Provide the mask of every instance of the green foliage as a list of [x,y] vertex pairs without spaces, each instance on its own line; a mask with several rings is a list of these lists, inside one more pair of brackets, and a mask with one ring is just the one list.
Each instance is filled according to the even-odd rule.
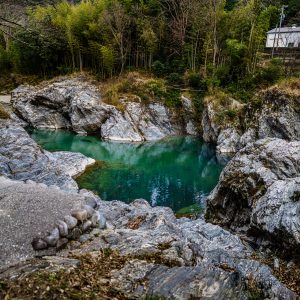
[[[54,5],[32,6],[28,13],[28,23],[25,29],[20,28],[13,31],[13,38],[9,41],[0,33],[0,63],[1,69],[49,76],[87,69],[101,79],[110,77],[128,70],[146,70],[161,78],[166,78],[169,84],[180,86],[185,83],[195,89],[212,89],[219,86],[226,88],[244,81],[251,89],[255,80],[259,78],[264,82],[275,82],[279,76],[272,78],[272,70],[278,75],[275,65],[265,69],[261,52],[264,48],[267,30],[277,21],[279,8],[276,1],[255,0],[247,1],[228,0],[216,2],[215,8],[206,1],[182,1],[180,8],[174,0],[163,6],[161,0],[136,1],[132,0],[101,0],[69,1],[63,0]],[[294,0],[290,0],[289,14],[294,14],[299,5]],[[182,24],[177,20],[185,20]]]
[[163,77],[165,75],[166,69],[165,65],[160,61],[159,62],[158,60],[154,62],[152,66],[152,70],[155,75],[159,77]]
[[183,77],[178,73],[172,73],[167,76],[167,80],[170,84],[179,85],[183,84]]
[[189,86],[190,86],[196,89],[202,87],[202,78],[200,74],[198,73],[190,73],[189,75],[188,73],[188,78],[187,78]]
[[10,117],[9,113],[5,110],[1,104],[0,105],[0,119],[9,119]]
[[274,84],[284,76],[284,70],[282,61],[278,59],[272,59],[268,65],[262,68],[259,71],[255,78],[256,82],[262,84]]
[[6,50],[0,45],[0,70],[10,70],[12,67],[12,60],[11,62],[10,52]]

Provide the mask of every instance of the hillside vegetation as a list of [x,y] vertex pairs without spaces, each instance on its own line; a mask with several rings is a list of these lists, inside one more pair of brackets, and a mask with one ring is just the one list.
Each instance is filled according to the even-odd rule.
[[[246,1],[222,0],[149,0],[145,1],[131,0],[91,0],[79,1],[29,0],[25,1],[12,1],[1,6],[0,21],[0,68],[5,71],[49,77],[54,75],[63,74],[85,69],[97,75],[99,79],[122,73],[127,69],[141,69],[153,72],[157,77],[164,77],[172,84],[181,86],[185,78],[194,89],[218,86],[239,90],[240,88],[251,89],[253,85],[269,82],[274,83],[282,74],[278,67],[281,61],[266,61],[262,54],[264,47],[267,30],[276,26],[282,1],[250,0]],[[27,10],[23,9],[25,15],[21,18],[14,14],[10,8],[10,4],[19,5],[24,6],[29,5]],[[295,17],[300,6],[297,1],[289,0],[289,18]]]

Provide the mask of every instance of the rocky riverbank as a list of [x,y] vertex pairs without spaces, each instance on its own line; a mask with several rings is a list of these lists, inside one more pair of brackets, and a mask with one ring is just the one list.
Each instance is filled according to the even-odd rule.
[[238,232],[243,232],[253,237],[258,246],[272,243],[277,249],[282,248],[286,253],[287,249],[296,254],[299,253],[300,239],[300,150],[300,141],[289,142],[281,139],[268,138],[259,140],[253,144],[250,144],[240,151],[225,168],[222,174],[218,185],[208,198],[206,220]]
[[[284,280],[289,284],[289,288],[276,278],[283,265],[295,273],[300,272],[296,260],[299,249],[300,224],[299,203],[300,145],[298,139],[298,98],[297,87],[293,90],[275,94],[289,107],[283,110],[281,102],[265,102],[255,114],[271,121],[267,122],[274,130],[263,130],[273,137],[257,140],[266,124],[253,117],[244,134],[239,127],[220,128],[211,124],[212,114],[204,111],[203,120],[204,136],[212,142],[217,138],[220,153],[234,151],[245,145],[235,156],[222,173],[219,184],[208,198],[206,219],[176,219],[170,208],[152,207],[144,200],[139,199],[128,205],[119,201],[105,202],[88,191],[79,191],[73,177],[95,161],[78,154],[63,152],[50,153],[40,148],[15,121],[3,121],[0,130],[0,174],[4,176],[0,181],[1,244],[5,250],[1,258],[0,278],[3,282],[0,294],[35,299],[48,299],[50,295],[64,295],[65,299],[76,295],[80,298],[102,297],[122,299],[139,299],[147,296],[174,299],[296,299],[297,279]],[[119,131],[118,138],[122,137],[126,127],[126,137],[131,136],[125,124],[119,127],[120,115],[109,115],[106,121],[101,120],[104,110],[99,103],[98,92],[78,83],[70,84],[70,89],[56,82],[43,88],[22,87],[13,93],[14,106],[26,121],[37,127],[65,126],[70,129],[87,132],[102,131],[107,120],[113,117],[116,122],[110,129]],[[155,132],[155,138],[161,137],[156,130],[163,132],[163,128],[169,128],[170,119],[163,123],[147,121],[146,131],[142,131],[141,119],[136,119],[137,133],[146,140],[146,132]],[[266,253],[270,253],[274,245],[284,251],[289,260],[282,263],[275,257],[271,264],[274,270],[265,264]],[[70,214],[77,218],[76,229],[81,234],[69,235],[64,229],[71,230],[64,216]],[[87,228],[83,228],[95,213],[102,216],[106,223],[98,222]],[[88,218],[88,208],[83,206],[90,198],[97,204]],[[280,131],[271,125],[280,121],[286,124],[286,129]],[[133,102],[121,113],[126,120],[129,108],[140,104]],[[32,241],[34,246],[43,244],[45,249],[35,252],[31,246]],[[58,239],[66,239],[63,250],[57,246]],[[99,268],[105,267],[105,273],[89,267],[94,264]],[[49,276],[54,278],[57,288],[46,280]],[[154,115],[165,120],[166,115],[159,113],[160,109]],[[21,259],[30,259],[13,265],[6,265]],[[79,205],[81,211],[76,213],[71,209]],[[268,106],[274,113],[263,113]],[[31,284],[32,290],[26,288],[26,282]],[[112,262],[109,267],[105,262],[106,258]],[[37,260],[34,255],[47,256]],[[103,104],[106,110],[111,105]],[[52,246],[53,235],[56,242]]]
[[37,128],[62,129],[69,129],[82,134],[95,134],[104,139],[110,140],[140,142],[147,140],[156,140],[170,135],[189,134],[197,134],[195,127],[192,120],[189,116],[193,115],[193,109],[191,101],[186,98],[182,97],[182,114],[184,118],[177,118],[175,111],[168,107],[161,101],[154,100],[144,103],[139,96],[133,96],[134,100],[125,97],[118,99],[118,104],[114,105],[108,104],[103,100],[102,90],[92,81],[83,76],[73,78],[69,77],[57,79],[48,83],[45,82],[37,86],[21,86],[13,91],[12,96],[12,104],[17,114],[31,126]]
[[217,93],[212,96],[206,97],[202,119],[203,138],[206,142],[210,142],[216,144],[217,150],[222,153],[235,153],[250,143],[267,137],[284,139],[290,141],[295,140],[299,141],[300,125],[300,79],[294,79],[279,84],[262,91],[253,96],[253,98],[247,105],[242,103],[221,92]]

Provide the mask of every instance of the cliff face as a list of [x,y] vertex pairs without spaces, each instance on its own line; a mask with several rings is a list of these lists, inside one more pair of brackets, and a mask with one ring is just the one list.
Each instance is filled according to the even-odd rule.
[[[296,253],[300,248],[300,200],[299,195],[300,153],[300,80],[293,81],[276,86],[263,91],[256,95],[262,105],[255,109],[248,105],[245,123],[248,128],[240,139],[236,139],[237,149],[242,148],[223,171],[218,185],[208,198],[206,217],[208,221],[224,226],[238,232],[243,232],[256,238],[255,242],[259,245],[262,243],[262,237],[270,243],[277,244],[287,252]],[[248,141],[247,146],[243,148],[245,139],[241,144],[241,139],[247,135],[251,137]]]
[[218,185],[208,198],[206,216],[208,221],[221,225],[236,231],[243,231],[251,235],[268,238],[273,243],[279,243],[281,247],[297,252],[300,246],[300,200],[299,196],[300,186],[300,141],[289,142],[279,139],[263,139],[247,146],[238,153],[223,171]]
[[156,100],[144,103],[140,97],[135,96],[133,101],[125,97],[119,100],[116,105],[107,104],[103,100],[101,90],[95,85],[84,78],[65,78],[49,83],[44,83],[39,86],[21,86],[12,92],[12,100],[13,106],[17,113],[31,126],[38,128],[61,129],[69,129],[79,133],[97,133],[101,138],[109,140],[130,141],[138,142],[148,140],[156,140],[170,135],[187,134],[196,134],[196,130],[192,120],[189,116],[193,114],[193,109],[190,100],[186,98],[182,98],[182,116],[177,116],[176,111]]
[[[227,96],[226,102],[223,95],[217,94],[213,97],[207,97],[206,100],[202,119],[203,137],[205,141],[216,143],[218,152],[236,152],[244,147],[249,143],[267,137],[284,139],[289,141],[296,140],[300,140],[300,79],[295,79],[288,82],[282,83],[262,91],[254,96],[259,105],[254,106],[252,103],[245,105],[239,104],[233,105],[236,101]],[[230,114],[232,114],[232,119],[229,118]]]

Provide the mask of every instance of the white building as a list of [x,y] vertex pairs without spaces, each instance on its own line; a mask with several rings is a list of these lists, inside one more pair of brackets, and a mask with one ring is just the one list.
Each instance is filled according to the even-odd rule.
[[285,27],[273,29],[269,31],[268,30],[267,36],[266,47],[269,48],[279,48],[296,47],[300,47],[300,27],[296,27],[294,24],[292,27]]

